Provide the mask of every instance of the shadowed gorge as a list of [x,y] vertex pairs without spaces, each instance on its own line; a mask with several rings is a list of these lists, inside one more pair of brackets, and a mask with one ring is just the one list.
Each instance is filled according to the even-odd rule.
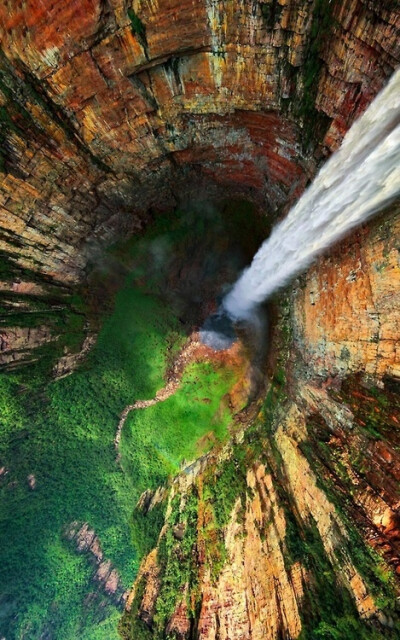
[[[261,308],[257,323],[250,326],[226,324],[218,315],[222,301],[276,224],[282,225],[353,124],[394,77],[400,61],[400,10],[397,0],[130,0],[0,1],[0,535],[1,545],[0,638],[7,640],[276,640],[280,639],[395,640],[400,636],[400,425],[399,202],[395,200],[329,248]],[[204,332],[219,334],[223,345],[201,340]],[[287,258],[276,255],[280,268]]]

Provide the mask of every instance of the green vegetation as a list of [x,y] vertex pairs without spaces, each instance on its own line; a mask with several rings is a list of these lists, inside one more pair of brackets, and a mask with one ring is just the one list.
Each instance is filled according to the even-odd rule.
[[365,581],[369,592],[373,595],[378,606],[388,613],[396,606],[396,595],[393,576],[379,555],[366,544],[356,527],[346,513],[346,500],[351,502],[351,493],[345,494],[339,489],[340,481],[329,480],[326,470],[330,468],[326,458],[323,466],[319,460],[326,448],[326,444],[315,440],[320,425],[316,422],[308,425],[309,429],[310,441],[302,442],[300,447],[317,475],[318,484],[335,506],[345,526],[348,537],[336,551],[339,565],[333,566],[325,551],[319,532],[312,518],[307,525],[297,518],[291,496],[287,491],[287,482],[282,471],[283,465],[274,441],[272,425],[274,412],[283,406],[285,401],[284,374],[278,370],[265,400],[263,414],[269,435],[267,447],[270,466],[275,477],[274,485],[285,513],[286,526],[285,547],[285,561],[288,571],[295,562],[302,562],[312,579],[306,592],[301,612],[303,629],[299,640],[317,640],[322,638],[328,640],[382,640],[386,638],[396,639],[400,630],[396,627],[383,631],[360,619],[353,600],[348,590],[340,581],[341,567],[350,559]]
[[[160,468],[168,468],[171,474],[175,474],[179,469],[179,463],[183,460],[190,460],[207,451],[216,440],[221,441],[226,435],[231,416],[227,406],[222,401],[235,380],[231,371],[225,370],[219,371],[210,363],[191,364],[183,377],[180,389],[167,400],[144,410],[138,410],[131,412],[124,429],[121,447],[122,457],[122,464],[132,478],[144,477],[149,473],[143,466],[143,452],[136,451],[134,444],[137,438],[146,445],[155,424],[162,428],[162,439],[156,449],[150,453],[159,460]],[[202,439],[197,449],[193,447],[193,443]],[[188,441],[187,437],[188,428],[192,437]],[[205,424],[210,431],[205,433]]]
[[141,36],[145,36],[145,27],[143,23],[132,8],[128,8],[128,15],[131,22],[132,33]]
[[367,436],[371,436],[376,440],[385,440],[390,441],[396,438],[393,429],[397,430],[397,423],[394,417],[400,412],[400,403],[398,394],[387,390],[383,391],[375,387],[364,389],[361,387],[357,397],[352,394],[354,385],[357,390],[357,382],[349,378],[343,387],[341,395],[342,399],[350,405],[359,429]]
[[[24,311],[13,310],[3,313],[0,319],[0,327],[11,327],[32,328],[44,326],[49,332],[51,340],[34,349],[31,356],[28,352],[26,359],[29,372],[15,378],[25,385],[25,375],[31,387],[45,384],[48,380],[56,359],[63,356],[65,347],[71,353],[78,353],[86,336],[86,317],[82,310],[82,302],[71,296],[66,296],[55,301],[45,297],[30,296],[28,300],[20,298],[28,308]],[[19,365],[25,364],[22,359]],[[7,294],[7,300],[11,295]]]
[[[274,487],[278,495],[279,505],[285,512],[286,530],[283,547],[286,568],[288,573],[295,562],[300,562],[307,572],[307,585],[300,610],[302,619],[301,640],[380,640],[397,638],[399,631],[396,621],[393,628],[382,628],[379,624],[360,619],[353,599],[341,577],[344,565],[350,558],[364,580],[370,593],[374,596],[379,607],[390,614],[396,602],[393,577],[377,553],[367,546],[356,528],[343,511],[343,496],[336,493],[332,483],[319,481],[321,487],[338,509],[349,538],[341,538],[341,546],[336,549],[337,564],[333,564],[326,551],[315,521],[311,518],[306,523],[298,516],[284,473],[284,465],[274,441],[274,426],[286,401],[286,372],[282,355],[257,420],[247,430],[241,443],[234,446],[230,458],[217,466],[210,466],[192,489],[187,504],[181,510],[179,495],[172,502],[167,531],[158,548],[158,563],[160,568],[161,590],[156,606],[155,621],[151,631],[137,616],[141,595],[135,603],[135,608],[130,615],[125,615],[120,627],[124,638],[139,640],[161,640],[166,638],[165,629],[170,616],[184,595],[184,586],[188,585],[187,601],[190,617],[194,620],[198,617],[201,600],[198,584],[198,568],[197,553],[199,549],[211,573],[211,579],[216,581],[226,560],[226,552],[223,541],[225,528],[229,521],[236,500],[241,497],[242,506],[237,519],[243,519],[246,493],[252,491],[247,487],[246,472],[257,461],[264,462],[274,477]],[[320,468],[315,444],[302,443],[302,449],[319,478],[325,478],[326,473]],[[173,530],[184,522],[185,526],[183,541],[177,538]],[[380,406],[387,406],[385,395],[373,390],[372,398],[379,398]],[[314,433],[322,426],[315,423],[309,432]],[[290,337],[285,330],[284,341]],[[263,528],[259,535],[266,536]]]
[[[389,612],[396,608],[396,588],[393,574],[388,568],[386,564],[378,553],[366,544],[358,529],[354,524],[352,518],[353,509],[352,498],[352,493],[346,482],[344,473],[341,478],[346,488],[345,492],[339,490],[340,480],[332,480],[324,471],[324,465],[329,463],[329,453],[326,449],[313,441],[301,443],[301,449],[317,474],[318,484],[338,511],[347,531],[347,540],[343,542],[343,546],[336,551],[339,561],[345,563],[349,557],[366,584],[369,592],[374,598],[379,608]],[[301,537],[296,537],[290,530],[287,539],[289,549],[294,546],[299,545],[304,548]],[[361,632],[361,623],[353,621],[355,633],[358,629],[361,638],[380,638],[382,635],[365,635],[366,631]],[[308,429],[311,434],[316,430],[311,424]],[[337,464],[334,464],[335,471],[339,475]],[[349,639],[357,636],[349,634]],[[326,638],[334,638],[339,637],[334,635]],[[400,630],[396,627],[395,635]],[[328,455],[324,460],[324,453]],[[388,638],[397,636],[390,636],[388,631]],[[321,463],[320,457],[325,462]]]
[[118,628],[120,635],[124,638],[135,638],[135,640],[154,640],[154,635],[147,625],[138,617],[139,609],[143,597],[145,586],[145,579],[141,577],[136,586],[136,592],[131,607],[129,615],[125,613],[118,623]]
[[302,621],[303,627],[299,640],[343,640],[381,640],[385,637],[394,639],[395,635],[388,630],[384,634],[366,623],[359,618],[355,605],[348,591],[338,580],[337,576],[340,571],[334,569],[325,552],[321,538],[314,522],[310,521],[309,526],[304,530],[296,529],[293,519],[289,519],[289,530],[285,540],[288,546],[288,551],[293,560],[300,560],[312,576],[311,589],[306,591],[302,611]]
[[144,52],[147,58],[147,47],[146,28],[145,26],[139,17],[135,12],[132,7],[129,8],[127,13],[131,23],[131,28],[133,35],[137,36],[138,39],[143,48]]
[[[159,544],[157,554],[157,561],[161,586],[157,599],[155,603],[153,624],[151,633],[148,627],[138,616],[139,607],[144,591],[144,580],[139,581],[136,588],[136,594],[129,614],[125,613],[120,622],[119,630],[123,638],[133,638],[137,640],[163,640],[165,636],[164,630],[177,605],[184,597],[188,599],[189,611],[192,615],[191,606],[192,595],[196,592],[198,576],[197,572],[195,546],[197,535],[197,519],[199,502],[195,487],[187,493],[183,515],[180,510],[180,497],[176,496],[172,499],[170,514],[167,521],[168,527]],[[178,537],[175,532],[177,528],[182,532]],[[187,592],[185,596],[185,586],[187,586]]]
[[246,474],[247,470],[245,461],[247,452],[245,447],[236,446],[231,459],[225,462],[218,470],[217,474],[209,477],[208,482],[204,489],[204,495],[206,500],[207,498],[212,506],[215,519],[219,529],[223,529],[228,523],[236,501],[239,497],[244,500],[247,486],[246,481]]
[[[183,588],[186,582],[191,589],[193,578],[196,574],[193,564],[193,548],[196,541],[196,531],[198,500],[193,489],[188,495],[184,513],[184,519],[181,523],[181,516],[179,508],[179,496],[176,496],[172,502],[172,513],[168,520],[168,528],[160,543],[158,562],[161,570],[162,586],[156,604],[155,623],[160,632],[164,629],[176,606],[179,602],[179,593],[183,593]],[[181,524],[185,526],[183,539],[179,542],[174,535],[174,527]]]
[[164,524],[165,518],[165,502],[163,501],[155,506],[152,510],[146,513],[138,508],[134,509],[131,523],[132,543],[138,558],[143,558],[156,546],[159,534]]
[[[1,567],[0,633],[8,638],[34,640],[47,631],[59,640],[112,640],[117,638],[117,620],[120,613],[92,578],[94,570],[86,554],[78,555],[73,544],[63,539],[62,529],[72,521],[88,522],[98,535],[105,558],[110,559],[120,574],[124,589],[131,586],[142,555],[153,545],[163,518],[163,506],[152,512],[147,523],[142,515],[131,516],[141,492],[167,482],[185,458],[193,459],[225,436],[231,418],[224,398],[233,381],[231,373],[206,363],[193,364],[187,369],[176,395],[151,408],[130,413],[121,441],[121,465],[117,463],[113,440],[121,411],[137,399],[150,399],[165,384],[164,375],[171,358],[185,339],[182,327],[173,310],[161,296],[139,288],[136,283],[141,274],[128,272],[116,297],[113,311],[104,319],[97,343],[80,370],[66,378],[43,385],[43,379],[25,372],[0,376],[0,460],[8,472],[1,477],[0,538],[4,552]],[[125,254],[121,246],[117,250],[132,259],[136,249],[132,242]],[[35,475],[36,489],[29,490],[27,476]],[[138,256],[146,254],[136,246]]]

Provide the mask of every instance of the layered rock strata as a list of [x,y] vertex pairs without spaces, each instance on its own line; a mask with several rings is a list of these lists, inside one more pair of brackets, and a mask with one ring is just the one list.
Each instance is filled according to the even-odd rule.
[[[292,0],[239,2],[208,0],[190,4],[169,0],[156,1],[87,0],[83,2],[32,2],[0,6],[0,227],[0,247],[5,274],[1,277],[3,297],[15,290],[16,281],[29,278],[48,291],[48,282],[55,281],[71,287],[83,279],[88,262],[98,259],[99,249],[120,234],[138,231],[154,213],[170,208],[185,197],[210,199],[237,192],[257,201],[261,210],[276,218],[298,198],[324,154],[335,149],[352,121],[363,111],[399,62],[399,15],[394,2],[384,5],[362,1]],[[21,342],[28,322],[18,317],[7,325],[11,336],[13,324]],[[16,343],[8,360],[25,360]],[[26,308],[33,306],[28,291],[21,293]],[[34,333],[28,351],[37,345]]]
[[303,355],[306,365],[321,377],[343,375],[362,370],[368,375],[377,377],[390,376],[400,378],[400,269],[398,245],[400,234],[400,207],[395,205],[374,222],[354,233],[351,237],[318,261],[301,281],[301,285],[294,290],[295,341]]
[[[362,112],[399,62],[399,15],[394,3],[379,4],[358,0],[335,2],[296,0],[238,2],[210,0],[187,4],[173,0],[131,2],[88,0],[81,2],[32,2],[0,7],[1,73],[0,97],[2,150],[0,191],[3,234],[0,248],[18,264],[70,283],[80,278],[89,255],[82,248],[88,239],[106,240],[120,228],[138,228],[150,206],[169,206],[179,195],[170,183],[193,166],[208,179],[226,185],[256,190],[273,211],[297,197],[315,168],[301,160],[301,143],[308,139],[312,148],[334,149],[355,117]],[[318,113],[323,117],[317,130],[312,126]]]

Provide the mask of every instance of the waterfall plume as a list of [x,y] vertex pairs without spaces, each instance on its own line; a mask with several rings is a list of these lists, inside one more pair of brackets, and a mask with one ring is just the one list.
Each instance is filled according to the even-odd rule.
[[374,100],[363,115],[356,121],[346,135],[341,146],[324,165],[310,186],[284,220],[277,225],[258,251],[249,267],[244,271],[223,301],[224,308],[233,321],[249,318],[256,307],[310,265],[314,259],[353,228],[363,223],[390,203],[400,192],[400,68],[394,74],[387,85]]

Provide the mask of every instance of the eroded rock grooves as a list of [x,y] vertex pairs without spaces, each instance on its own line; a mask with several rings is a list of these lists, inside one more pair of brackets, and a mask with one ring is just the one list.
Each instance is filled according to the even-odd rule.
[[[108,243],[142,230],[150,220],[189,198],[219,201],[228,195],[246,197],[272,222],[289,210],[327,155],[337,148],[352,122],[361,114],[400,63],[400,11],[397,1],[375,2],[368,0],[101,0],[42,1],[0,3],[0,227],[1,275],[0,364],[12,369],[60,347],[54,375],[65,376],[84,358],[94,333],[74,295]],[[119,630],[125,639],[272,640],[283,638],[399,638],[399,430],[398,380],[400,375],[399,210],[396,204],[331,251],[293,285],[277,306],[269,391],[255,423],[224,448],[193,465],[157,495],[169,504],[157,547],[144,559]],[[82,520],[73,524],[72,539],[87,538],[97,551],[95,532]],[[113,570],[104,556],[99,582],[104,592]],[[71,326],[80,328],[73,347],[61,341]],[[114,575],[110,583],[118,601],[123,592]]]

